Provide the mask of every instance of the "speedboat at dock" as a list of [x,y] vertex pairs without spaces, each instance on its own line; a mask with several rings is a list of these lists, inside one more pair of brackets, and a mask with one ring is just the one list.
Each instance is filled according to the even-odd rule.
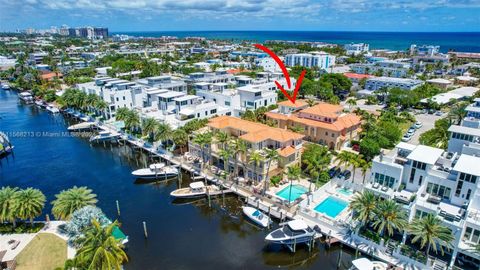
[[370,261],[369,259],[365,258],[360,258],[358,259],[352,261],[353,266],[348,270],[385,270],[389,267],[386,263],[378,261]]
[[288,222],[280,228],[273,231],[266,236],[265,240],[270,243],[285,245],[289,246],[302,243],[309,243],[316,238],[321,236],[320,230],[318,227],[312,228],[306,224],[303,220],[296,219]]
[[29,104],[33,103],[34,101],[32,94],[26,91],[24,92],[22,92],[18,94],[19,99],[24,102],[24,103]]
[[97,142],[112,141],[116,140],[120,135],[119,133],[113,133],[109,131],[100,131],[98,135],[93,136],[88,140],[91,142]]
[[[202,181],[198,181],[190,183],[189,187],[185,188],[181,188],[173,191],[170,194],[172,197],[182,199],[188,199],[201,197],[208,196],[213,196],[220,195],[222,194],[222,190],[218,187],[214,185],[210,185],[206,186],[205,185]],[[224,190],[223,193],[231,192],[230,191],[230,190]]]
[[51,105],[47,105],[46,108],[46,110],[53,114],[59,113],[60,111],[59,109]]
[[178,169],[172,166],[167,166],[166,167],[164,163],[157,163],[155,164],[151,164],[148,168],[144,168],[136,170],[132,172],[132,175],[138,178],[145,179],[166,179],[171,178],[177,176],[179,172]]
[[270,226],[268,225],[272,222],[270,218],[259,210],[255,208],[247,206],[243,206],[245,207],[242,207],[242,210],[245,215],[246,216],[256,224],[264,228]]
[[94,123],[92,122],[83,122],[81,123],[75,124],[68,127],[68,131],[76,131],[90,129],[94,126]]

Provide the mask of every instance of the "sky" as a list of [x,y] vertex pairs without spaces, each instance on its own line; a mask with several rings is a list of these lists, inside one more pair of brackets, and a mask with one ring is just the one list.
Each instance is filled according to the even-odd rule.
[[0,31],[10,31],[27,28],[44,29],[65,24],[71,27],[90,26],[107,26],[111,32],[120,31],[183,31],[220,30],[258,30],[355,31],[444,32],[480,32],[480,0],[303,0],[158,0],[0,0]]

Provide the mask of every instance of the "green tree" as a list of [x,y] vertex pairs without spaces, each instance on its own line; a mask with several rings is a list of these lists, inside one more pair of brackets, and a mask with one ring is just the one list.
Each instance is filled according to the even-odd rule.
[[33,227],[33,219],[41,214],[46,201],[46,197],[40,190],[31,188],[27,188],[19,191],[15,193],[14,200],[14,208],[17,216],[21,219],[25,220],[29,219]]
[[266,191],[268,188],[268,183],[270,182],[269,178],[270,168],[273,161],[278,161],[279,159],[279,155],[277,150],[275,149],[264,148],[265,154],[265,158],[267,161],[267,171],[264,182],[263,194],[265,195]]
[[16,214],[16,205],[15,201],[16,195],[18,192],[18,188],[4,187],[3,186],[0,190],[0,223],[8,222],[12,222],[14,229],[16,225],[17,212]]
[[290,182],[289,189],[289,205],[291,201],[291,197],[292,189],[293,183],[292,185],[293,180],[298,180],[301,174],[301,170],[300,166],[296,165],[294,165],[287,168],[287,176]]
[[56,199],[52,203],[52,213],[56,219],[66,220],[70,219],[71,215],[77,210],[89,205],[93,206],[97,203],[96,194],[92,193],[92,190],[85,187],[78,187],[74,186],[73,188],[66,190],[61,191],[59,194],[55,195]]
[[377,208],[378,201],[377,197],[372,193],[368,191],[364,191],[363,193],[357,193],[349,205],[349,207],[353,212],[353,216],[354,220],[360,222],[361,229],[368,224],[374,220],[375,212],[376,206]]
[[104,227],[101,226],[97,220],[93,220],[92,225],[86,232],[84,237],[79,240],[80,247],[78,250],[74,260],[76,268],[79,269],[118,270],[122,269],[122,264],[128,261],[128,258],[123,249],[123,245],[112,235],[114,230],[119,225],[116,221]]
[[249,164],[253,165],[253,168],[252,177],[254,177],[254,183],[256,183],[258,179],[257,169],[261,164],[264,160],[264,158],[259,151],[252,151],[251,153],[250,151],[248,162]]
[[351,165],[352,157],[351,159],[352,153],[347,151],[343,151],[339,153],[334,158],[334,162],[336,162],[339,167],[343,167],[346,168],[350,166]]
[[227,142],[230,140],[230,135],[229,137],[228,133],[221,131],[219,131],[215,133],[215,137],[216,141],[220,144],[220,149],[225,149],[226,147]]
[[413,220],[408,229],[408,232],[413,235],[412,243],[420,242],[420,247],[423,248],[426,246],[426,252],[427,257],[431,248],[437,253],[437,246],[441,251],[443,255],[443,246],[450,247],[451,243],[454,239],[452,232],[449,228],[442,225],[442,221],[437,217],[431,214],[429,214],[422,218],[418,218]]
[[247,146],[246,142],[240,139],[235,139],[231,141],[231,147],[233,150],[234,154],[234,158],[235,176],[239,177],[238,176],[239,169],[238,164],[239,159],[240,161],[240,156],[246,154],[247,152]]
[[407,225],[407,218],[406,213],[399,204],[392,200],[383,200],[378,203],[375,216],[376,218],[373,224],[374,227],[382,237],[386,231],[390,237],[392,236],[395,230],[401,231],[405,229]]
[[149,117],[144,119],[143,118],[142,124],[142,128],[141,126],[143,136],[147,136],[150,138],[154,138],[155,136],[155,132],[157,131],[158,125],[158,121],[153,118]]

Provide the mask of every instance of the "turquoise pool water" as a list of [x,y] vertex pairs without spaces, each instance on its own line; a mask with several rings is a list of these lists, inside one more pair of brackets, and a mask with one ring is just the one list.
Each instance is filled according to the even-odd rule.
[[345,188],[339,188],[338,190],[337,188],[337,193],[344,194],[342,195],[349,196],[353,194],[354,193],[350,190]]
[[[301,185],[292,185],[291,188],[291,196],[290,193],[290,185],[280,191],[276,193],[276,195],[290,202],[295,200],[308,191],[308,189]],[[289,199],[290,196],[290,201]]]
[[315,207],[314,210],[320,213],[326,214],[328,216],[332,218],[334,218],[348,206],[348,202],[339,199],[331,196],[327,198]]

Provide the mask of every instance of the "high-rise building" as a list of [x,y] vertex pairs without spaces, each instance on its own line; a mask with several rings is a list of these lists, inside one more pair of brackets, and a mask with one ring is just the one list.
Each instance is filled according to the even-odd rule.
[[97,38],[101,38],[105,39],[108,38],[108,28],[102,27],[95,27],[94,30],[94,36]]

